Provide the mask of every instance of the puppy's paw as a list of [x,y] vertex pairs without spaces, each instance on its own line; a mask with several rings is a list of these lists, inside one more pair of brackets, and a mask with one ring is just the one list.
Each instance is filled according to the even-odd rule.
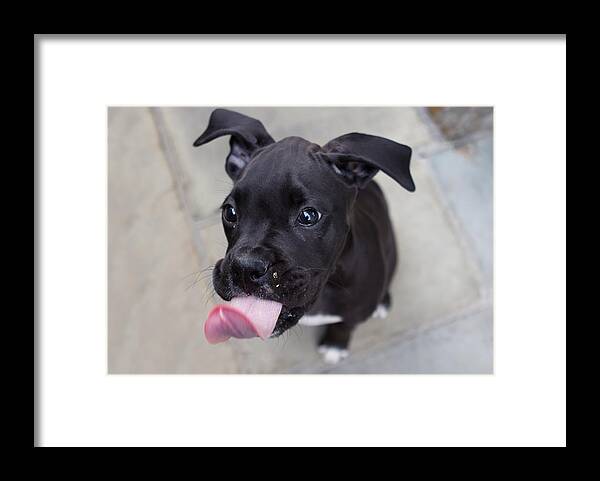
[[348,357],[349,353],[347,349],[343,349],[335,346],[322,345],[317,349],[322,356],[324,362],[328,364],[337,364],[342,360]]
[[383,319],[387,317],[389,312],[389,307],[383,304],[379,304],[371,316],[372,318]]

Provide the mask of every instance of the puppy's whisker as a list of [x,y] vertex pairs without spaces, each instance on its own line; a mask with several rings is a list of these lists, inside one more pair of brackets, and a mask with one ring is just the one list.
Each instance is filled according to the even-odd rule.
[[206,305],[211,301],[214,301],[216,295],[217,295],[215,290],[213,289],[215,288],[211,288],[211,289],[209,292],[209,294],[205,302],[205,306]]
[[186,292],[192,288],[193,287],[197,285],[200,281],[200,279],[198,278],[188,286],[185,290]]
[[207,306],[209,302],[213,300],[216,294],[216,290],[215,292],[213,285],[205,285],[204,289],[203,298],[203,302],[205,306]]
[[185,275],[181,278],[183,280],[195,275],[197,275],[203,271],[196,271],[189,274]]
[[204,281],[208,280],[212,278],[213,274],[212,272],[208,272],[210,273],[206,273],[200,276],[198,279]]
[[199,275],[204,273],[208,271],[212,271],[214,269],[215,265],[213,264],[214,265],[210,265],[204,268],[186,275],[182,277],[182,280],[191,277],[189,276]]
[[[212,277],[212,271],[213,267],[212,266],[208,267],[210,268],[204,269],[198,273],[196,278],[185,290],[187,291],[196,285],[201,282],[204,282]],[[202,272],[208,270],[206,269],[212,269],[208,272]]]
[[207,270],[212,269],[214,268],[215,264],[210,264],[203,268],[198,271],[199,272],[203,272]]

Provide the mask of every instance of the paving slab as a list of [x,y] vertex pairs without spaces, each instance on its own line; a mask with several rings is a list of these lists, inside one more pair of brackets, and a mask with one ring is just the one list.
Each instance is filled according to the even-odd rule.
[[198,267],[204,260],[193,244],[186,215],[181,208],[173,179],[159,142],[155,125],[149,110],[144,108],[110,108],[108,114],[108,372],[112,374],[153,373],[191,373],[236,372],[237,367],[234,350],[228,345],[210,346],[203,340],[201,326],[207,309],[200,297],[188,287],[195,278],[189,274],[199,271]]
[[430,154],[428,161],[439,184],[450,209],[460,224],[460,229],[472,251],[482,275],[483,286],[491,296],[493,280],[493,141],[491,132],[476,138],[467,139],[461,138],[459,146]]
[[492,308],[488,304],[485,308],[434,327],[422,327],[365,353],[356,353],[336,366],[323,368],[320,372],[332,374],[493,374],[493,337]]

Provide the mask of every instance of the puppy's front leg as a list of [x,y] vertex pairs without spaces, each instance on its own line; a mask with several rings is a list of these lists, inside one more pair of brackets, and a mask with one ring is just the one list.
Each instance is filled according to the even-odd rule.
[[327,325],[325,333],[319,344],[319,351],[322,355],[325,362],[331,364],[336,364],[340,361],[348,356],[348,349],[352,333],[356,325],[345,322]]

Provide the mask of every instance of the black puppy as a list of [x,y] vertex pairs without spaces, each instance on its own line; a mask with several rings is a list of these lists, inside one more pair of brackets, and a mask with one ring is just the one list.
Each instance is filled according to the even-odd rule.
[[[213,273],[215,291],[225,300],[251,299],[264,303],[247,316],[263,319],[258,322],[245,317],[241,320],[219,311],[207,332],[217,343],[230,337],[275,337],[299,323],[313,325],[328,324],[319,347],[327,362],[336,362],[347,356],[350,338],[355,326],[374,315],[385,315],[391,303],[389,287],[397,259],[394,235],[383,193],[372,179],[380,169],[409,191],[415,191],[415,186],[409,170],[411,151],[409,147],[384,138],[358,133],[346,134],[331,141],[322,147],[299,137],[289,137],[276,142],[268,133],[260,121],[232,111],[217,109],[212,114],[206,131],[193,143],[198,147],[220,136],[230,135],[230,152],[226,159],[225,169],[234,182],[233,188],[222,204],[222,219],[228,245],[225,257],[216,263]],[[270,325],[268,315],[275,316]]]

